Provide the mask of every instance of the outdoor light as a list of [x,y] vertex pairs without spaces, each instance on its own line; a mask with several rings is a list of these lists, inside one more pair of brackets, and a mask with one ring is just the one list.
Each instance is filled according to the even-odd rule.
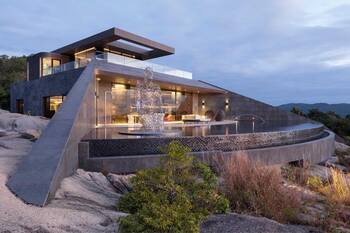
[[227,98],[225,101],[225,109],[228,109],[229,107],[229,100]]
[[201,104],[202,102],[202,108],[205,108],[205,100],[202,100]]

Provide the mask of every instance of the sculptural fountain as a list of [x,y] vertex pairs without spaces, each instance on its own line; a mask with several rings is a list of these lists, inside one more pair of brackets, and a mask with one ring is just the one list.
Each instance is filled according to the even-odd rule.
[[162,110],[162,101],[161,90],[159,86],[153,82],[153,72],[151,68],[147,67],[144,72],[144,79],[142,82],[138,81],[136,87],[136,110],[140,116],[140,122],[144,130],[148,130],[153,132],[162,131],[164,128],[164,114]]

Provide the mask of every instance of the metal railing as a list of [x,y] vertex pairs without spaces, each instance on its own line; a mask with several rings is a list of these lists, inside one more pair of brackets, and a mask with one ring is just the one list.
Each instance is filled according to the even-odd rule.
[[[135,68],[144,69],[147,67],[151,67],[154,72],[170,75],[183,78],[192,79],[192,73],[185,71],[153,63],[135,59],[115,54],[111,53],[103,53],[96,55],[93,59],[101,60],[105,61],[109,63],[117,64]],[[86,59],[84,60],[74,61],[63,64],[59,66],[43,69],[43,76],[54,74],[83,67],[85,67],[92,59]]]

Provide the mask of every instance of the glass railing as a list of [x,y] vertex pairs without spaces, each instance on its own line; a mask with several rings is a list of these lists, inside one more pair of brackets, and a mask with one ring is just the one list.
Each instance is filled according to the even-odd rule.
[[96,59],[100,60],[104,60],[110,63],[118,64],[122,65],[141,69],[145,69],[146,67],[150,67],[152,68],[154,72],[175,76],[183,78],[192,79],[192,73],[185,71],[153,63],[135,59],[115,54],[111,53],[103,53],[96,56]]
[[42,76],[50,75],[58,73],[75,69],[79,68],[84,67],[92,60],[90,59],[83,59],[85,60],[74,61],[62,64],[63,65],[52,67],[44,68],[42,74],[44,75]]
[[[102,53],[95,56],[96,60],[103,60],[110,63],[122,65],[135,68],[144,69],[147,67],[151,67],[154,72],[170,75],[183,78],[192,79],[192,73],[185,71],[176,69],[169,67],[148,62],[127,57],[115,54],[109,53]],[[59,66],[43,69],[43,76],[54,74],[83,67],[85,67],[92,59],[86,59],[84,60],[74,61],[63,64]]]

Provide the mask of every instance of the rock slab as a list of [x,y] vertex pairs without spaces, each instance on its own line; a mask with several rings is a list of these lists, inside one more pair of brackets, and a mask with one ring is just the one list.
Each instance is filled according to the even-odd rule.
[[232,213],[230,214],[216,215],[209,217],[206,221],[201,224],[200,233],[233,233],[238,232],[243,233],[312,233],[317,233],[321,231],[312,227],[303,226],[297,225],[285,225],[269,219],[261,217],[256,217]]

